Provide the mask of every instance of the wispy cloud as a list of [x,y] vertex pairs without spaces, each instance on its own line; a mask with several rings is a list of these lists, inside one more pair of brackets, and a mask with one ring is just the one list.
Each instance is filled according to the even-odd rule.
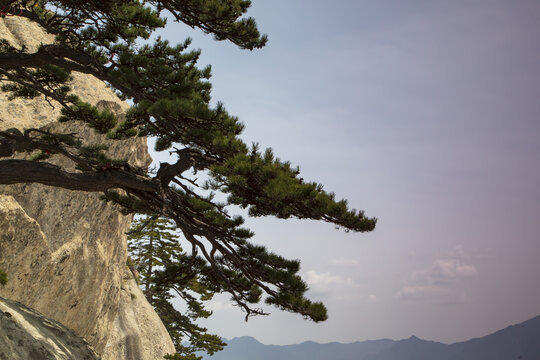
[[335,291],[339,288],[347,287],[349,288],[354,287],[358,287],[358,285],[355,281],[350,278],[346,278],[336,275],[329,273],[330,272],[319,273],[313,270],[309,270],[303,274],[303,278],[307,283],[311,291],[321,295],[325,295]]
[[461,246],[454,250],[453,256],[435,259],[430,268],[413,272],[409,278],[404,281],[404,285],[398,292],[398,297],[407,300],[435,300],[438,302],[460,302],[469,301],[470,297],[458,286],[466,279],[475,277],[478,272],[475,266],[464,261],[467,257]]
[[237,310],[231,301],[212,300],[207,303],[206,302],[207,309],[216,312],[230,311]]
[[449,259],[438,259],[434,261],[431,269],[427,272],[421,272],[415,275],[422,281],[434,284],[445,284],[458,279],[466,278],[475,276],[477,273],[475,266],[462,263],[462,260],[455,258]]

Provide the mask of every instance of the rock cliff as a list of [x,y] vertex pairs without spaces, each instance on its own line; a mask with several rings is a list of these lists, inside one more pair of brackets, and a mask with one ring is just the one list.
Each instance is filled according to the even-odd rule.
[[96,360],[100,358],[88,343],[78,336],[71,330],[56,321],[47,318],[33,310],[19,303],[0,297],[0,360],[69,360],[73,359],[84,360]]
[[[174,353],[174,346],[163,325],[136,285],[131,275],[126,273],[127,244],[125,233],[131,224],[131,217],[121,215],[114,206],[99,200],[99,194],[72,191],[35,184],[0,186],[0,226],[0,268],[8,274],[9,283],[0,289],[0,295],[20,302],[67,326],[86,339],[104,359],[132,359],[140,360],[162,358],[165,353]],[[145,139],[139,138],[111,142],[78,122],[56,123],[60,107],[52,108],[43,98],[8,101],[6,94],[0,93],[0,129],[15,128],[44,127],[55,132],[77,133],[88,144],[104,142],[109,145],[109,153],[117,158],[126,158],[132,165],[148,166],[150,162]],[[120,115],[128,108],[105,84],[87,75],[74,74],[72,87],[81,99],[100,107],[106,107]],[[15,46],[34,49],[41,43],[51,42],[52,38],[30,21],[17,17],[0,19],[0,38],[6,38]],[[73,169],[69,161],[54,154],[49,161]]]

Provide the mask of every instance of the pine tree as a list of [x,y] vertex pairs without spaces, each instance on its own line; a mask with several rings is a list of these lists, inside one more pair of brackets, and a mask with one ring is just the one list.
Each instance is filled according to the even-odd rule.
[[[189,49],[190,39],[176,46],[161,38],[142,44],[155,30],[166,26],[165,11],[173,19],[212,35],[219,41],[229,41],[244,49],[252,50],[264,46],[268,38],[259,33],[254,19],[244,16],[252,2],[243,0],[0,0],[4,13],[24,17],[39,24],[57,39],[54,44],[44,44],[36,51],[16,47],[0,40],[0,81],[4,81],[2,89],[14,97],[30,98],[42,95],[63,110],[59,121],[78,120],[114,140],[135,136],[147,136],[156,138],[156,151],[169,151],[177,159],[171,164],[163,162],[155,172],[135,168],[119,159],[109,159],[103,154],[104,146],[88,147],[73,135],[53,133],[35,129],[0,131],[0,184],[37,183],[81,191],[102,192],[104,200],[118,204],[124,213],[137,213],[171,220],[190,248],[187,255],[181,255],[182,260],[167,266],[159,279],[164,283],[182,282],[192,274],[211,293],[228,293],[235,304],[245,311],[247,317],[266,313],[256,305],[262,300],[283,310],[294,312],[314,321],[322,321],[328,318],[324,304],[306,299],[307,286],[298,274],[300,261],[286,259],[250,242],[253,233],[243,226],[244,218],[228,214],[229,206],[242,206],[252,216],[322,220],[348,231],[364,232],[373,230],[377,220],[347,206],[347,202],[324,190],[321,184],[304,181],[298,168],[275,157],[270,149],[260,150],[256,145],[248,146],[239,137],[244,127],[237,117],[229,115],[222,104],[211,106],[210,67],[198,68],[196,64],[201,51]],[[121,123],[112,112],[99,110],[72,94],[69,84],[72,71],[89,74],[105,82],[123,98],[134,103]],[[66,157],[77,163],[78,171],[71,171],[46,162],[51,153]],[[14,160],[10,156],[24,151],[36,153],[33,160]],[[203,171],[210,179],[204,182],[193,180],[188,174]],[[216,194],[223,194],[226,200],[216,201]]]
[[[194,352],[205,351],[211,355],[215,352],[222,350],[225,344],[217,335],[208,334],[207,329],[199,326],[195,323],[198,318],[208,318],[212,313],[204,309],[203,302],[211,299],[214,294],[201,278],[200,274],[193,270],[205,268],[204,262],[200,258],[196,260],[187,255],[180,245],[179,234],[175,234],[176,228],[170,220],[161,218],[143,217],[134,221],[128,236],[130,258],[139,275],[140,284],[147,299],[154,308],[168,331],[175,345],[179,359],[201,359]],[[171,301],[173,297],[183,300],[186,308],[183,314],[175,308]],[[189,265],[192,261],[197,261],[200,266]],[[190,345],[185,345],[187,339]]]

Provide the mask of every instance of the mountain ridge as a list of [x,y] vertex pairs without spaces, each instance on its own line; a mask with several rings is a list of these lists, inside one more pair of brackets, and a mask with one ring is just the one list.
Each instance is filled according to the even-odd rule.
[[324,360],[328,359],[339,360],[430,360],[434,359],[443,360],[508,360],[512,359],[527,360],[540,360],[540,314],[530,319],[520,323],[508,326],[485,336],[448,344],[435,341],[421,339],[414,335],[406,339],[398,340],[385,339],[358,341],[350,343],[331,342],[327,343],[319,343],[309,340],[299,344],[283,345],[266,345],[251,336],[234,337],[230,340],[224,339],[228,344],[225,349],[211,357],[203,356],[203,360],[269,360],[278,358],[282,360]]

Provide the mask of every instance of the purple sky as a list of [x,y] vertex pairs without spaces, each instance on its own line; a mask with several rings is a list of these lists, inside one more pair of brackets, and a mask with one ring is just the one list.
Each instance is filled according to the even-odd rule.
[[379,218],[378,228],[371,234],[344,234],[328,224],[294,220],[254,219],[247,222],[256,233],[256,241],[287,257],[302,259],[302,271],[311,288],[310,297],[326,302],[331,319],[318,325],[270,307],[271,316],[252,319],[246,324],[240,311],[227,304],[227,297],[216,297],[213,303],[214,316],[203,324],[223,337],[253,335],[263,343],[288,344],[307,340],[348,342],[380,338],[404,338],[414,335],[431,340],[453,342],[481,336],[540,314],[540,230],[540,4],[537,0],[411,1],[286,1],[255,0],[250,13],[271,40],[266,48],[252,52],[239,50],[229,43],[216,43],[209,37],[172,23],[163,36],[177,43],[192,35],[194,47],[202,47],[201,65],[213,65],[213,99],[224,102],[228,110],[247,124],[244,138],[273,148],[278,156],[300,166],[304,178],[324,183],[326,189],[348,199],[351,205]]

